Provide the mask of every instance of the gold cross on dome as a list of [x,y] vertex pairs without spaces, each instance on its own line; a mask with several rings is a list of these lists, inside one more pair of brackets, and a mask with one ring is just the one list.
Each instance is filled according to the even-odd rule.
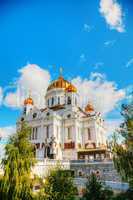
[[29,88],[28,93],[29,98],[31,98],[32,94],[31,96],[31,88],[30,90]]
[[60,78],[62,76],[63,72],[63,68],[61,66],[59,70],[60,74]]

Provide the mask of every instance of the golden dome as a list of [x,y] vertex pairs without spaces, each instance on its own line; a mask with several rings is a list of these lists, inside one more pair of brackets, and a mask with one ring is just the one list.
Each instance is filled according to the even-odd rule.
[[54,89],[61,88],[67,91],[68,92],[77,92],[77,91],[76,87],[71,84],[71,83],[66,80],[61,76],[59,78],[51,83],[47,89],[48,92],[49,90]]
[[32,98],[30,97],[24,100],[24,105],[29,105],[27,104],[33,105],[34,103]]
[[88,103],[86,107],[85,106],[85,110],[86,112],[90,112],[94,111],[94,108],[92,104]]

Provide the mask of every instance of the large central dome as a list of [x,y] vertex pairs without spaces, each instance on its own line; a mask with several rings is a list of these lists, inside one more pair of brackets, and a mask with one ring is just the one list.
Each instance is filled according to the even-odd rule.
[[75,86],[66,80],[61,76],[59,78],[51,83],[47,89],[47,91],[49,91],[53,89],[61,88],[67,91],[68,92],[77,92],[77,90]]

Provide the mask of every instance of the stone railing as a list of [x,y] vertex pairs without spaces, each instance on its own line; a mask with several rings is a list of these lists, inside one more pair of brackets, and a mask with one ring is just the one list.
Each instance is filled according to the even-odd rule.
[[[126,191],[129,187],[128,183],[119,182],[109,181],[105,181],[105,183],[104,181],[105,185],[109,187],[115,191],[118,191],[116,192],[121,191]],[[84,190],[82,189],[86,187],[87,179],[85,178],[74,178],[74,183],[77,187],[79,190]]]
[[70,169],[70,162],[67,160],[58,160],[48,159],[50,160],[46,159],[44,159],[39,161],[38,161],[32,170],[33,174],[35,174],[41,177],[45,177],[52,168],[54,168],[59,165],[60,166],[64,169]]

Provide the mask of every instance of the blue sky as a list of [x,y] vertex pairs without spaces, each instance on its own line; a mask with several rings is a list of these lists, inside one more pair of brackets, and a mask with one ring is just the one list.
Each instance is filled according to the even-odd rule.
[[[14,84],[16,80],[18,80],[22,74],[17,71],[21,69],[29,63],[38,65],[43,69],[49,71],[52,80],[58,77],[59,67],[63,65],[63,72],[66,79],[73,79],[78,76],[83,80],[87,78],[88,80],[91,73],[104,74],[106,75],[106,81],[110,82],[112,81],[117,84],[117,90],[124,90],[132,84],[133,68],[133,15],[132,11],[133,7],[131,1],[121,0],[117,0],[117,6],[120,6],[122,25],[122,31],[118,31],[118,27],[120,24],[115,23],[113,27],[108,23],[103,13],[99,12],[100,4],[100,0],[61,0],[27,1],[6,1],[6,0],[0,3],[0,85],[3,91],[4,97],[6,97],[10,91],[9,85]],[[14,125],[18,116],[19,116],[20,110],[4,105],[4,98],[0,107],[0,127],[5,127]],[[119,114],[114,108],[112,111],[108,113],[108,118],[116,118],[119,120]],[[16,91],[16,83],[12,90]],[[108,0],[113,2],[113,6],[115,1]]]

